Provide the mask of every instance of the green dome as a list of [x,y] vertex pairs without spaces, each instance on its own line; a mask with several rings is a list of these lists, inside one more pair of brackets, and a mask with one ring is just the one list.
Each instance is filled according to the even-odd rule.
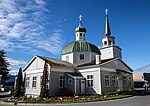
[[99,54],[100,54],[100,52],[98,48],[94,45],[85,41],[80,41],[82,40],[74,42],[73,42],[69,44],[63,49],[61,54],[65,54],[75,52],[93,52]]

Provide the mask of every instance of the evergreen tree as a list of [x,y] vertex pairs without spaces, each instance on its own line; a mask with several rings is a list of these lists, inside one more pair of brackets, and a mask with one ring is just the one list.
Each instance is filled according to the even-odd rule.
[[41,98],[45,98],[48,97],[48,90],[46,86],[47,85],[48,77],[48,67],[47,60],[45,60],[44,68],[43,73],[41,84],[41,88],[40,95]]
[[23,82],[22,69],[20,67],[18,74],[15,85],[14,96],[15,97],[19,97],[23,95]]
[[7,78],[8,78],[7,75],[9,70],[6,68],[10,65],[9,64],[6,59],[6,58],[5,54],[7,53],[2,50],[0,50],[0,75],[2,76],[1,79],[0,83],[2,83],[2,85]]

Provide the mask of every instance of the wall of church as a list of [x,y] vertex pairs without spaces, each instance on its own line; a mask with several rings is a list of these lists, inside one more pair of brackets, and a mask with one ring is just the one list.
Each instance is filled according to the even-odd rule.
[[42,69],[44,65],[45,62],[43,60],[38,57],[37,57],[33,60],[32,64],[28,65],[30,66],[25,70],[28,71],[32,70],[33,72],[33,70]]
[[[95,53],[91,52],[74,52],[74,53],[73,57],[74,55],[73,59],[73,63],[76,64],[80,64],[87,63],[91,62],[95,60]],[[80,60],[80,56],[78,55],[83,54],[84,54],[84,60]]]
[[[86,94],[101,94],[101,84],[100,71],[100,67],[96,68],[92,68],[84,69],[79,69],[78,72],[80,72],[83,76],[84,78],[85,76],[86,82]],[[87,79],[88,81],[87,76],[89,75],[93,75],[93,80],[92,78],[93,82],[93,86],[92,87],[88,87],[88,86],[87,82],[88,83]]]
[[[25,93],[26,95],[30,94],[31,95],[35,95],[35,96],[40,94],[40,80],[42,79],[40,79],[43,73],[43,69],[45,62],[41,59],[37,57],[33,60],[33,61],[25,71],[25,78],[29,78],[29,86],[24,89],[26,90]],[[36,77],[36,87],[34,87],[32,86],[33,82],[33,77]]]
[[[68,78],[66,74],[64,73],[69,72],[75,72],[75,70],[71,68],[64,67],[52,66],[50,76],[50,91],[49,89],[50,96],[53,96],[58,95],[61,88],[60,87],[59,79],[60,75],[62,75],[66,76],[65,79],[65,87],[69,86],[68,85]],[[73,88],[70,87],[71,90],[73,90],[74,86],[74,81],[72,85]]]
[[[114,67],[115,68],[108,67],[110,68],[106,67],[108,68],[104,67],[101,67],[101,72],[100,70],[101,74],[101,77],[102,91],[103,94],[119,92],[120,91],[132,91],[133,89],[133,79],[132,74],[130,74],[122,72],[120,74],[115,70],[118,68]],[[116,77],[115,80],[116,85],[115,83],[114,85],[114,76]],[[107,75],[107,79],[106,77]],[[108,83],[109,81],[109,85]]]
[[74,57],[73,53],[69,53],[69,54],[62,55],[62,59],[63,61],[67,61],[71,63],[73,63],[73,55]]
[[122,56],[121,49],[119,47],[115,46],[113,48],[114,53],[113,53],[115,58],[118,57],[122,58]]
[[[25,92],[26,95],[31,95],[38,96],[40,93],[40,87],[41,81],[41,77],[43,73],[43,69],[40,69],[39,71],[38,69],[36,73],[31,72],[33,73],[26,73],[26,78],[30,77],[29,78],[29,87],[26,87]],[[33,77],[36,77],[36,87],[34,87],[32,86],[33,82]]]
[[[90,62],[95,61],[95,57],[96,53],[90,52],[73,52],[75,53],[71,53],[63,55],[62,56],[62,60],[67,61],[73,64],[81,64]],[[80,56],[78,55],[83,54],[84,54],[84,60],[80,60]]]
[[106,48],[102,48],[100,49],[101,55],[101,60],[110,59],[114,57],[113,54],[113,47],[104,47]]
[[[116,85],[114,86],[112,86],[112,76],[117,74],[115,73],[117,72],[113,72],[102,69],[101,72],[101,79],[102,89],[101,87],[102,91],[102,94],[113,93],[117,92],[118,87],[118,83],[116,79]],[[109,86],[106,87],[105,82],[105,75],[108,75],[109,77]]]

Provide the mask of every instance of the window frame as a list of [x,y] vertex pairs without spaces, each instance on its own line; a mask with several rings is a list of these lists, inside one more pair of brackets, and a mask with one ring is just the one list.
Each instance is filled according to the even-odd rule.
[[[79,53],[79,58],[80,61],[84,61],[85,59],[85,53]],[[80,58],[81,56],[82,55],[83,55],[83,59]]]
[[[73,81],[70,77],[68,80],[68,84],[72,84],[72,80]],[[71,82],[70,83],[70,81],[71,81]]]
[[128,86],[128,82],[127,78],[124,78],[123,80],[123,84],[124,86]]
[[117,87],[117,76],[114,74],[112,74],[111,77],[111,86],[113,87]]
[[[35,77],[32,77],[32,88],[36,88],[37,86],[36,87],[37,80],[37,76],[33,76]],[[34,78],[35,78],[35,79],[34,80]],[[35,85],[34,86],[34,84],[35,84]]]
[[30,87],[30,77],[26,77],[26,80],[25,87],[28,88]]
[[[110,75],[109,74],[105,74],[104,77],[104,83],[105,87],[110,87]],[[106,85],[106,81],[108,81],[108,85]],[[106,77],[107,76],[109,77]]]
[[[59,88],[65,88],[66,86],[66,76],[64,75],[59,75]],[[61,77],[62,77],[62,78],[61,79]],[[62,83],[62,84],[61,85],[61,83]]]
[[69,55],[66,55],[68,56],[64,56],[66,57],[66,61],[70,62],[69,61]]
[[88,76],[87,74],[87,87],[91,88],[94,87],[94,75],[93,74],[89,74]]
[[129,82],[129,86],[133,85],[132,84],[132,80],[130,75],[128,78]]

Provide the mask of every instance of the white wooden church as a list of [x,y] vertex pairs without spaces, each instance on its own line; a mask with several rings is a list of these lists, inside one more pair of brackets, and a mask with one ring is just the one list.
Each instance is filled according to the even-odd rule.
[[80,15],[79,24],[79,25],[75,30],[76,41],[73,42],[64,47],[61,53],[62,59],[63,60],[58,60],[56,59],[39,56],[34,56],[30,61],[24,68],[25,82],[25,95],[39,96],[41,87],[41,80],[43,73],[45,61],[47,61],[48,67],[48,73],[47,88],[49,92],[49,96],[54,96],[62,94],[62,92],[65,93],[74,95],[87,94],[99,94],[101,95],[107,93],[111,93],[127,91],[132,91],[133,89],[133,79],[132,74],[133,70],[122,60],[122,57],[121,48],[115,44],[115,37],[111,35],[111,33],[108,18],[108,11],[106,11],[106,25],[105,34],[103,38],[102,39],[102,47],[98,47],[93,44],[86,41],[86,29],[82,24],[82,18]]

